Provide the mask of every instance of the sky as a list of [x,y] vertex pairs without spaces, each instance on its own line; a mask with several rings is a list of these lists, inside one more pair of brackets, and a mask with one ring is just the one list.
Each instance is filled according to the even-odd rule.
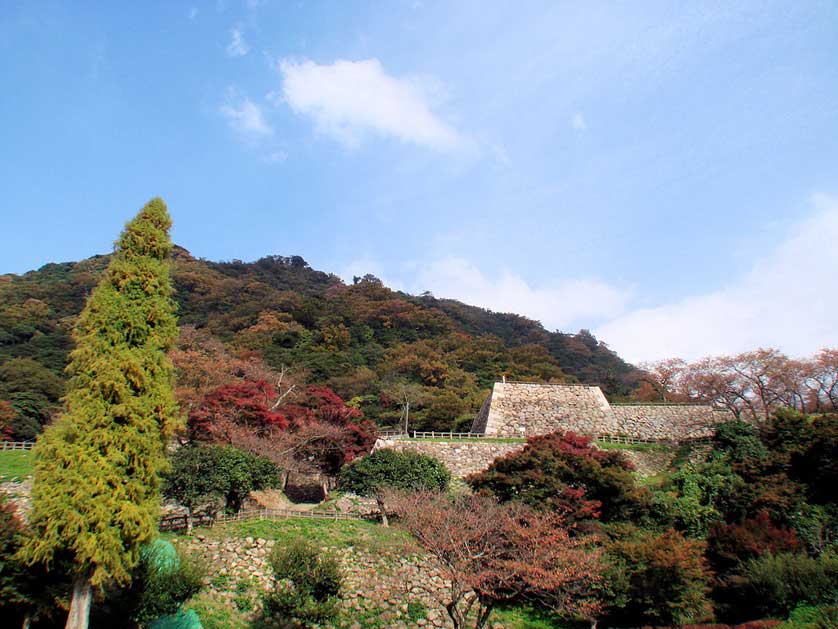
[[680,355],[688,359],[772,346],[798,357],[838,343],[838,10],[837,2],[503,2],[218,0],[213,2],[63,3],[0,2],[0,218],[0,273],[21,273],[55,261],[76,260],[109,251],[123,224],[152,196],[163,196],[174,218],[173,240],[203,258],[255,260],[265,255],[302,255],[313,267],[345,278],[372,272],[396,289],[452,298],[499,311],[520,313],[566,333],[585,328],[633,363]]

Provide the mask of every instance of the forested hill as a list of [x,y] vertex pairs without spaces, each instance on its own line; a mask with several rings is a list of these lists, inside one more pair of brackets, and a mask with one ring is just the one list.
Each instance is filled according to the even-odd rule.
[[[370,275],[346,285],[337,276],[311,269],[302,257],[269,256],[254,262],[212,262],[194,258],[183,248],[176,248],[174,275],[181,324],[203,328],[234,351],[259,352],[272,367],[287,366],[311,383],[327,385],[383,425],[395,421],[400,411],[394,401],[408,383],[414,408],[413,427],[444,429],[467,426],[492,383],[502,375],[518,380],[599,383],[612,398],[628,395],[637,383],[640,373],[586,331],[570,334],[548,332],[537,322],[518,315],[498,313],[429,295],[414,296],[388,289]],[[11,401],[20,412],[40,421],[60,395],[72,324],[108,261],[108,256],[97,256],[78,262],[49,264],[22,275],[0,275],[0,400]]]

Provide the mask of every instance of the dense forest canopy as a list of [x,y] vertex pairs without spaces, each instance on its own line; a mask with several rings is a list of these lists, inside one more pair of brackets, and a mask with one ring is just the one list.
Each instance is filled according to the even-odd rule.
[[[389,289],[373,276],[358,277],[349,286],[336,276],[312,269],[301,256],[266,256],[254,262],[212,262],[192,257],[185,249],[176,247],[173,277],[181,325],[196,327],[222,342],[232,353],[260,355],[272,369],[290,368],[298,381],[327,386],[382,426],[398,422],[405,398],[411,402],[411,425],[417,429],[466,429],[493,382],[503,376],[526,381],[599,383],[611,398],[627,397],[636,387],[642,374],[586,331],[573,334],[546,331],[540,323],[515,314],[502,314],[426,294],[415,296]],[[0,275],[0,397],[17,410],[18,436],[32,437],[50,416],[62,392],[63,372],[71,346],[70,329],[111,257],[104,254],[78,262],[52,263],[22,275]]]

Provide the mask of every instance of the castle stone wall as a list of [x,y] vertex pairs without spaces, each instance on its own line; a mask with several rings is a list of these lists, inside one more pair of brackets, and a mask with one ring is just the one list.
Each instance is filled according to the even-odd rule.
[[717,419],[713,408],[709,406],[689,405],[632,405],[613,405],[612,409],[618,428],[617,433],[645,439],[681,441],[712,436]]
[[617,426],[609,404],[599,387],[587,385],[555,385],[512,383],[495,383],[488,402],[473,424],[472,431],[485,433],[486,437],[523,437],[551,433],[559,430],[591,435],[617,432]]
[[389,438],[387,439],[378,439],[373,449],[390,448],[401,451],[413,451],[435,458],[444,464],[454,477],[463,478],[473,473],[485,470],[496,458],[523,449],[525,442],[513,442],[473,440],[462,440],[440,441],[423,439],[401,438]]

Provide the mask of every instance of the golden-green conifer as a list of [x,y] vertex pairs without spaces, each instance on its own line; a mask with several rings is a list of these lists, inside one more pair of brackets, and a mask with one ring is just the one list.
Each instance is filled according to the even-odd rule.
[[164,201],[155,197],[125,226],[104,276],[90,296],[74,330],[75,344],[67,370],[70,377],[62,413],[40,438],[35,449],[35,475],[30,522],[32,533],[21,552],[25,560],[49,565],[58,560],[71,562],[77,575],[67,627],[86,627],[91,591],[108,583],[126,584],[138,560],[140,546],[155,537],[159,506],[159,475],[166,463],[165,446],[177,426],[178,414],[173,391],[173,367],[166,353],[178,335],[170,274],[170,218]]

